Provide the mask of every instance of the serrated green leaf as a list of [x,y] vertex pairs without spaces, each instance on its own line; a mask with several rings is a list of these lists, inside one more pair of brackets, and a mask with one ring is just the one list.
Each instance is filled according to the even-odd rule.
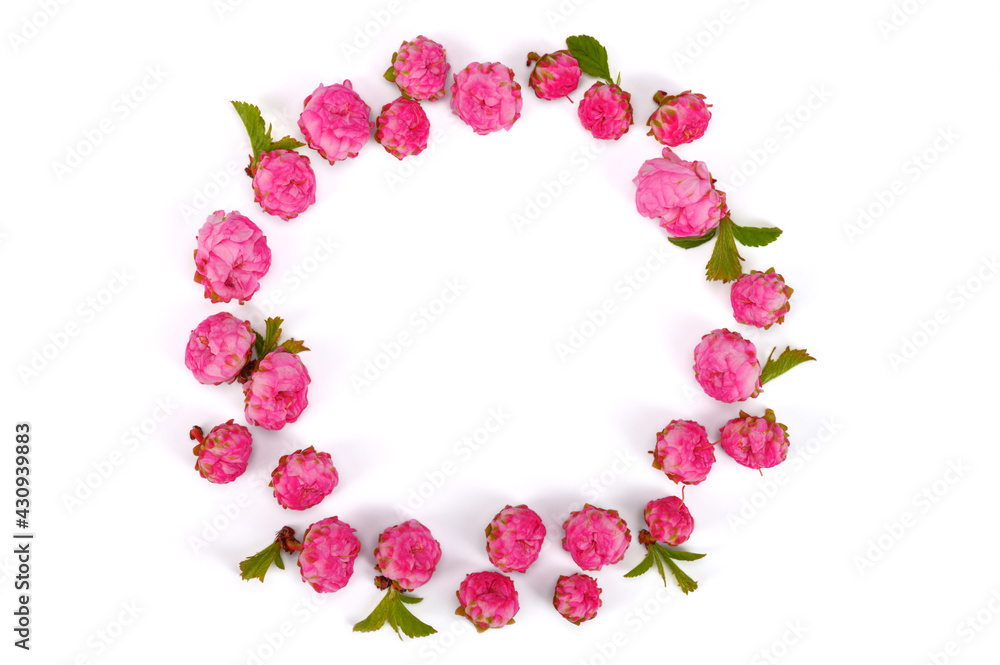
[[280,543],[274,542],[263,550],[247,558],[239,564],[242,579],[246,581],[253,579],[258,579],[263,582],[264,578],[272,563],[283,569],[284,565],[280,555],[281,549]]
[[650,548],[650,554],[652,554],[659,574],[663,580],[665,587],[666,585],[666,577],[662,561],[662,557],[658,555],[655,548]]
[[741,263],[742,259],[737,250],[733,234],[732,223],[728,217],[723,217],[718,227],[718,234],[712,255],[706,267],[706,273],[708,281],[719,281],[728,282],[737,279],[742,272]]
[[265,123],[258,107],[244,102],[232,101],[233,105],[243,122],[251,142],[251,169],[257,162],[261,154],[280,149],[293,150],[305,144],[289,136],[283,137],[275,142],[271,136],[272,126]]
[[776,240],[782,233],[781,229],[774,227],[745,227],[732,223],[732,229],[736,241],[745,246],[754,247],[760,247],[765,246]]
[[635,578],[647,572],[652,567],[654,560],[654,555],[650,550],[640,563],[634,568],[624,575],[625,578]]
[[386,619],[390,626],[395,632],[402,642],[402,634],[401,636],[397,615],[397,609],[400,605],[392,601]]
[[717,230],[715,227],[701,236],[680,238],[668,237],[669,242],[684,249],[689,249],[694,248],[706,243],[716,236]]
[[264,339],[258,332],[254,331],[255,336],[255,340],[254,349],[256,354],[258,358],[263,358]]
[[252,153],[251,158],[251,165],[256,164],[261,152],[267,152],[271,142],[269,133],[258,107],[244,102],[231,101],[243,123],[250,139]]
[[289,136],[285,136],[278,140],[271,142],[266,152],[269,152],[275,150],[294,150],[305,145],[305,144]]
[[295,354],[305,351],[311,350],[307,347],[306,347],[303,341],[290,338],[278,344],[286,351]]
[[606,81],[612,84],[607,51],[595,38],[585,35],[567,37],[566,42],[570,53],[578,62],[582,71],[587,74]]
[[662,555],[667,558],[684,561],[692,561],[700,559],[707,555],[682,551],[669,548],[657,543],[657,547]]
[[785,351],[781,353],[777,359],[772,359],[773,354],[778,348],[773,349],[761,373],[761,384],[764,384],[798,365],[808,361],[817,360],[807,353],[806,349],[793,349],[786,347]]
[[396,597],[402,602],[408,604],[416,604],[422,602],[423,598],[413,596],[409,596],[400,592]]
[[[395,618],[396,626],[406,635],[411,638],[417,638],[431,635],[437,632],[434,628],[418,619],[404,604],[413,600],[402,600],[406,597],[402,594],[398,594],[397,597],[402,602],[395,605]],[[420,598],[415,600],[419,602]]]
[[683,593],[687,594],[697,589],[698,587],[698,583],[681,570],[669,557],[664,560],[677,581]]
[[266,327],[261,346],[262,348],[258,350],[258,360],[262,358],[278,347],[278,341],[281,331],[281,325],[284,320],[279,317],[266,318]]
[[393,606],[392,598],[393,590],[389,588],[383,598],[374,609],[366,618],[354,625],[353,631],[358,632],[371,632],[379,630],[385,623]]

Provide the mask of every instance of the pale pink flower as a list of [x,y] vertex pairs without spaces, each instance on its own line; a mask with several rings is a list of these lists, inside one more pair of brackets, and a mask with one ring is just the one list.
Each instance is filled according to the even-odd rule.
[[644,517],[650,533],[655,540],[673,546],[677,546],[688,540],[694,527],[694,521],[688,509],[681,498],[673,496],[648,501],[644,511]]
[[439,544],[433,537],[429,529],[418,521],[412,519],[403,523],[386,529],[380,534],[375,551],[375,567],[379,574],[398,583],[402,589],[412,591],[429,581],[441,557],[441,549]]
[[565,535],[562,542],[564,549],[569,552],[575,563],[585,570],[599,570],[606,565],[614,564],[622,559],[631,541],[631,535],[626,523],[615,510],[605,510],[586,503],[582,510],[572,512],[569,517],[563,524]]
[[556,583],[553,601],[553,605],[562,616],[575,625],[579,625],[583,622],[595,618],[598,610],[603,605],[600,597],[601,591],[596,579],[588,575],[579,573],[569,576],[561,575]]
[[707,476],[715,461],[714,448],[709,441],[705,428],[696,422],[688,420],[672,420],[666,428],[657,434],[657,442],[653,452],[654,456],[653,467],[662,470],[673,482],[695,485],[703,481]]
[[597,139],[617,140],[626,133],[633,122],[633,114],[630,99],[630,94],[616,85],[602,82],[597,82],[588,89],[578,107],[578,117],[585,128]]
[[721,446],[737,463],[750,468],[759,469],[773,467],[785,460],[789,446],[786,426],[777,422],[774,412],[767,408],[763,417],[753,417],[741,411],[738,417],[727,422],[721,429]]
[[214,302],[229,302],[235,298],[241,304],[250,299],[259,288],[259,280],[268,272],[271,261],[271,253],[265,237],[259,227],[246,217],[235,211],[228,213],[220,210],[211,214],[199,232],[194,258],[196,268],[194,281],[204,286],[204,296]]
[[404,96],[416,100],[434,101],[444,97],[447,74],[451,66],[446,62],[446,51],[442,45],[421,35],[413,40],[403,42],[393,58],[390,77],[396,84]]
[[513,618],[519,609],[518,596],[512,580],[507,576],[500,573],[486,571],[468,574],[456,593],[460,604],[459,612],[464,614],[480,633],[491,628],[501,628],[513,622]]
[[221,312],[205,318],[190,334],[185,353],[185,365],[200,383],[217,385],[223,383],[232,383],[251,357],[255,340],[255,335],[248,321],[243,321],[226,312]]
[[527,65],[535,64],[529,79],[529,85],[540,99],[550,100],[565,97],[577,89],[582,72],[578,62],[568,51],[562,50],[540,56],[533,52],[527,55]]
[[731,286],[731,301],[735,319],[740,323],[766,329],[776,323],[781,324],[790,307],[789,300],[793,290],[785,284],[783,277],[771,268],[767,272],[752,271],[737,278]]
[[276,350],[268,354],[260,362],[243,388],[245,396],[245,414],[249,423],[271,430],[281,429],[285,424],[295,422],[308,404],[308,386],[311,380],[308,372],[298,355],[286,351],[280,345]]
[[319,85],[314,92],[305,99],[304,108],[300,115],[298,124],[309,145],[331,164],[355,157],[370,137],[373,124],[370,119],[371,109],[353,89],[350,80],[345,80],[343,84]]
[[546,529],[539,515],[525,505],[513,506],[508,505],[496,515],[486,528],[487,550],[491,563],[504,572],[525,572],[537,559],[546,534]]
[[690,142],[704,135],[711,117],[704,95],[687,91],[677,95],[669,95],[663,91],[657,91],[653,101],[659,105],[646,123],[650,128],[649,134],[662,144],[673,147]]
[[755,346],[738,333],[732,332],[727,329],[716,329],[704,336],[694,350],[694,365],[695,377],[707,395],[723,402],[730,403],[745,400],[758,395],[762,386],[760,378],[761,367],[757,357]]
[[636,208],[642,216],[659,220],[662,227],[673,237],[690,237],[702,235],[718,226],[721,219],[728,214],[724,194],[716,189],[710,173],[704,162],[697,161],[689,162],[680,158],[668,148],[663,148],[662,157],[644,161],[633,181],[636,186]]
[[252,437],[250,431],[242,425],[234,424],[234,419],[230,420],[213,428],[208,435],[204,435],[200,427],[192,428],[191,437],[199,442],[192,451],[198,457],[195,467],[201,476],[213,483],[224,484],[232,482],[246,471],[252,448]]
[[376,120],[375,140],[385,148],[387,152],[401,160],[406,156],[419,154],[427,147],[430,130],[429,121],[419,102],[401,97],[383,106]]
[[316,181],[308,157],[291,150],[281,149],[262,154],[253,172],[252,186],[255,194],[255,199],[265,212],[288,221],[304,211],[315,202]]
[[273,488],[273,493],[278,502],[284,509],[304,510],[321,502],[338,485],[339,477],[329,453],[315,451],[313,446],[281,457],[276,468],[272,472],[269,486]]
[[338,591],[346,585],[353,573],[355,561],[360,551],[360,542],[354,534],[356,529],[334,516],[316,522],[309,526],[304,534],[298,559],[298,563],[303,581],[311,585],[315,591],[322,593]]
[[454,75],[454,82],[451,88],[452,95],[451,104],[452,111],[464,122],[475,130],[477,134],[484,135],[503,129],[508,131],[520,115],[522,100],[520,85],[515,81],[512,70],[500,63],[494,62],[482,63],[474,62]]

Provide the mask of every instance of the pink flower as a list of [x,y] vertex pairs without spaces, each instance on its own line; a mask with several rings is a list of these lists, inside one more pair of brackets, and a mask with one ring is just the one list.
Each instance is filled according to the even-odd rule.
[[441,557],[441,549],[439,544],[433,537],[429,529],[416,520],[410,520],[403,523],[386,529],[380,534],[375,552],[376,563],[375,568],[381,575],[397,582],[402,589],[412,591],[429,581]]
[[588,89],[578,107],[578,115],[583,126],[596,138],[617,140],[626,133],[633,122],[632,108],[629,94],[616,85],[601,82],[597,82]]
[[731,302],[736,320],[741,323],[766,329],[776,323],[782,323],[790,307],[788,302],[793,290],[785,284],[783,277],[772,268],[765,272],[755,271],[742,275],[734,281],[731,287]]
[[255,339],[255,335],[248,321],[242,321],[225,311],[206,317],[190,334],[185,353],[185,365],[200,383],[218,385],[222,383],[232,383],[242,369],[250,359]]
[[568,51],[563,50],[541,56],[533,52],[528,54],[527,65],[535,64],[529,79],[529,84],[538,98],[548,100],[555,99],[566,96],[576,90],[582,72],[578,62]]
[[391,154],[400,160],[409,155],[418,155],[427,147],[430,130],[430,125],[426,114],[418,102],[401,97],[385,105],[377,118],[375,140],[379,143]]
[[678,157],[668,148],[663,148],[663,158],[646,160],[633,180],[636,186],[636,204],[638,212],[646,218],[660,218],[660,225],[675,237],[688,237],[699,236],[717,227],[721,219],[729,214],[724,194],[715,189],[711,175],[703,161],[688,162]]
[[673,482],[695,485],[703,481],[707,476],[715,461],[713,444],[709,442],[705,428],[696,422],[688,420],[672,420],[668,426],[658,434],[654,454],[653,468],[661,469]]
[[324,452],[317,453],[313,446],[281,457],[276,468],[272,471],[270,487],[274,488],[273,493],[278,502],[284,509],[304,510],[321,502],[338,485],[339,477],[329,454]]
[[253,174],[252,182],[256,200],[265,212],[287,221],[297,216],[315,202],[315,177],[308,158],[291,150],[276,150],[262,154]]
[[553,605],[562,616],[575,625],[579,625],[583,622],[595,618],[598,610],[602,604],[600,596],[601,590],[594,578],[584,574],[576,574],[568,576],[561,575],[556,583],[553,601]]
[[600,570],[603,566],[616,563],[622,559],[631,541],[631,535],[626,523],[615,510],[605,510],[586,503],[583,510],[572,512],[569,517],[563,524],[565,535],[562,543],[565,550],[569,552],[575,563],[585,570]]
[[303,581],[311,585],[315,591],[322,593],[337,591],[346,585],[353,573],[355,560],[360,550],[360,542],[354,534],[355,530],[350,525],[334,516],[316,522],[308,527],[302,540],[298,563]]
[[331,164],[355,157],[370,137],[373,124],[370,120],[371,109],[353,90],[349,79],[343,83],[324,87],[321,83],[314,92],[306,98],[298,124],[307,141],[308,146],[316,151]]
[[644,511],[644,518],[649,528],[649,532],[655,540],[673,546],[677,546],[688,540],[694,527],[693,517],[680,497],[670,496],[659,499],[648,501]]
[[458,613],[465,615],[480,633],[491,628],[501,628],[513,622],[513,618],[519,609],[518,596],[511,578],[500,573],[490,572],[479,572],[467,575],[456,593],[460,604]]
[[694,141],[705,133],[711,114],[704,100],[706,96],[686,91],[678,95],[668,95],[663,91],[657,91],[653,101],[659,105],[657,109],[650,117],[647,123],[651,128],[648,134],[655,137],[658,142],[671,147]]
[[525,572],[530,565],[536,561],[546,534],[546,530],[539,515],[525,505],[513,507],[508,505],[496,515],[486,528],[487,546],[487,553],[492,564],[504,572]]
[[394,81],[405,97],[416,100],[434,101],[444,97],[447,74],[450,68],[445,56],[446,51],[440,44],[421,35],[411,41],[404,41],[393,57],[393,61],[387,76]]
[[270,266],[271,254],[265,237],[259,228],[250,220],[236,211],[228,213],[220,210],[211,214],[200,230],[194,255],[196,269],[194,281],[204,285],[204,296],[214,302],[229,302],[235,298],[242,304],[259,289],[259,281],[267,272]]
[[271,430],[281,429],[285,424],[295,422],[308,404],[308,386],[311,380],[308,372],[298,355],[287,352],[280,345],[276,350],[268,354],[261,360],[248,381],[244,386],[245,402],[245,414],[249,423]]
[[252,437],[250,432],[245,426],[234,424],[233,418],[226,422],[215,427],[205,437],[200,427],[192,428],[191,437],[199,442],[192,451],[198,457],[195,467],[202,477],[213,483],[222,484],[230,483],[243,474],[246,470],[252,447]]
[[741,411],[739,417],[729,421],[721,429],[721,446],[738,464],[755,469],[770,468],[786,460],[789,443],[786,426],[776,422],[775,413],[770,409],[766,409],[764,417],[753,417]]
[[716,329],[705,335],[694,351],[694,369],[696,379],[708,396],[723,402],[730,403],[745,400],[758,395],[762,386],[760,379],[761,367],[757,358],[755,346],[739,334],[725,329]]
[[454,82],[451,88],[452,95],[451,106],[453,112],[457,115],[478,134],[483,135],[503,129],[508,130],[519,117],[522,106],[521,87],[514,79],[513,71],[499,62],[482,63],[474,62],[454,75]]

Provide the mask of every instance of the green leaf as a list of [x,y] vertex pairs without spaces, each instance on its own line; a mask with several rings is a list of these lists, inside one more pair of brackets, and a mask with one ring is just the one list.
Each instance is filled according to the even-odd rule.
[[397,614],[396,615],[397,604],[393,601],[389,609],[386,619],[390,626],[395,632],[402,642],[402,637],[399,626]]
[[570,54],[577,60],[582,71],[587,74],[606,81],[612,84],[606,49],[595,38],[585,35],[568,37],[566,41]]
[[258,358],[263,358],[264,339],[258,332],[254,331],[255,336],[255,340],[254,349],[256,354]]
[[394,65],[391,65],[386,71],[383,76],[387,80],[391,82],[395,82],[397,74]]
[[251,169],[255,166],[261,154],[280,149],[293,150],[305,144],[289,136],[284,137],[275,142],[271,136],[272,126],[266,125],[258,107],[244,102],[231,101],[241,119],[247,131],[251,144]]
[[305,145],[305,144],[289,136],[286,136],[276,141],[271,142],[266,152],[269,152],[275,150],[294,150]]
[[[650,553],[652,554],[657,567],[657,570],[664,582],[665,587],[666,585],[666,578],[661,556],[659,556],[655,548],[650,548]],[[669,562],[669,559],[666,560]]]
[[354,626],[353,630],[357,632],[372,632],[378,630],[388,623],[401,639],[404,634],[411,638],[427,636],[437,632],[434,628],[424,623],[409,611],[406,605],[421,602],[421,598],[406,595],[390,587],[383,598],[370,615]]
[[777,359],[772,359],[773,354],[778,348],[773,349],[761,373],[761,383],[764,384],[800,364],[809,361],[817,360],[807,353],[806,349],[793,349],[786,347],[785,351],[781,353]]
[[271,143],[269,133],[258,107],[244,102],[231,101],[246,129],[251,143],[251,161],[254,165],[262,152],[266,152]]
[[278,344],[287,352],[295,354],[311,350],[307,347],[306,347],[303,341],[290,338]]
[[716,236],[717,230],[714,228],[700,236],[679,238],[669,237],[668,240],[673,244],[684,249],[689,249],[694,248],[706,243]]
[[624,575],[625,578],[635,578],[647,572],[652,567],[654,560],[654,555],[652,551],[649,551],[640,563],[634,568]]
[[669,557],[664,560],[677,581],[683,593],[687,594],[697,589],[698,587],[698,583],[682,571]]
[[710,259],[706,267],[707,280],[712,281],[719,281],[728,282],[737,279],[742,272],[741,263],[742,258],[737,251],[733,233],[733,225],[729,217],[723,217],[718,227],[718,236]]
[[745,246],[754,247],[760,247],[765,246],[776,240],[782,233],[781,229],[774,227],[765,228],[763,227],[745,227],[732,223],[733,233],[736,241]]
[[258,350],[258,358],[261,359],[277,347],[283,321],[279,316],[266,319],[266,329],[263,338],[262,348]]
[[423,637],[431,635],[437,632],[434,628],[418,619],[416,616],[411,613],[404,603],[415,602],[419,602],[420,599],[407,598],[404,594],[397,594],[397,598],[402,602],[395,605],[395,617],[396,626],[406,635],[411,638]]
[[408,604],[416,604],[422,602],[423,598],[413,596],[409,596],[405,594],[401,593],[397,594],[397,598],[402,602]]
[[684,561],[691,561],[700,559],[707,555],[703,554],[700,554],[671,549],[657,543],[656,546],[662,555],[667,558]]
[[385,623],[393,606],[392,598],[393,594],[391,587],[369,616],[359,622],[353,627],[353,631],[358,632],[371,632],[379,630]]
[[274,542],[263,550],[247,558],[239,564],[242,579],[248,581],[252,579],[258,579],[263,583],[265,575],[272,563],[278,566],[278,568],[284,569],[284,565],[281,557],[281,546],[279,542]]

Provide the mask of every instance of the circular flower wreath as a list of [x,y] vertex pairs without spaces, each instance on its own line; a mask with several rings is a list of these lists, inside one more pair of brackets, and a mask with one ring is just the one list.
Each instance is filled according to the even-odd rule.
[[[265,212],[288,222],[315,203],[315,178],[309,158],[296,150],[307,145],[332,164],[355,157],[372,137],[397,159],[420,154],[428,145],[429,121],[420,103],[444,99],[450,67],[443,46],[423,36],[402,43],[384,77],[398,86],[400,97],[384,105],[373,123],[370,108],[349,83],[320,86],[306,97],[298,123],[307,144],[287,136],[275,141],[256,106],[232,101],[249,134],[252,150],[248,170],[256,201]],[[649,135],[664,146],[661,157],[645,160],[634,179],[638,214],[659,221],[672,243],[687,250],[715,240],[706,279],[731,283],[730,298],[736,322],[766,329],[784,320],[792,291],[774,270],[744,272],[736,243],[757,248],[778,239],[780,229],[741,226],[732,221],[724,192],[718,190],[705,162],[682,160],[670,148],[701,138],[712,116],[703,94],[655,92],[657,108],[648,121]],[[646,526],[637,536],[647,555],[626,577],[637,577],[655,566],[666,585],[668,570],[686,595],[698,586],[677,564],[705,556],[677,549],[690,538],[695,522],[684,501],[684,486],[701,484],[714,466],[716,444],[739,464],[757,470],[783,463],[790,445],[786,428],[769,408],[761,416],[741,412],[723,426],[714,444],[703,426],[691,420],[675,419],[656,435],[652,465],[682,487],[681,495],[651,499],[643,510]],[[241,383],[247,424],[274,431],[295,422],[308,404],[309,373],[299,354],[309,349],[300,340],[282,338],[282,318],[268,318],[263,333],[228,312],[206,318],[191,331],[184,362],[201,384]],[[520,607],[511,573],[524,573],[537,559],[547,530],[538,514],[526,505],[504,506],[485,527],[485,547],[490,563],[500,571],[470,572],[457,590],[459,610],[479,631],[509,625]],[[611,78],[606,49],[591,36],[568,37],[566,49],[543,55],[528,53],[529,85],[540,100],[569,99],[584,74],[596,78],[577,105],[580,122],[596,139],[618,140],[634,124],[630,94]],[[408,594],[429,581],[441,557],[441,547],[428,528],[415,519],[386,528],[377,538],[375,586],[387,592],[371,614],[353,627],[357,631],[375,631],[387,622],[397,632],[415,638],[436,632],[406,608],[420,599]],[[270,267],[271,253],[261,228],[241,213],[218,211],[209,216],[197,238],[194,279],[212,302],[250,301]],[[310,524],[299,542],[292,527],[283,527],[271,544],[239,565],[242,578],[263,580],[272,563],[283,569],[282,552],[297,553],[302,580],[319,593],[335,592],[349,583],[361,545],[352,526],[333,515]],[[730,404],[758,396],[764,384],[811,357],[803,350],[789,349],[761,364],[754,343],[725,328],[709,331],[693,349],[694,375],[708,396]],[[451,111],[480,135],[510,129],[521,115],[522,91],[513,71],[503,64],[474,62],[451,75]],[[582,571],[596,571],[621,561],[632,541],[631,531],[617,511],[586,505],[566,517],[562,545]],[[321,503],[340,481],[330,454],[309,448],[280,457],[271,475],[274,497],[284,509],[303,510]],[[206,434],[197,426],[191,430],[198,473],[212,483],[231,483],[245,472],[252,447],[252,430],[229,419]],[[574,625],[593,619],[602,603],[595,578],[575,572],[554,580],[553,608]]]

